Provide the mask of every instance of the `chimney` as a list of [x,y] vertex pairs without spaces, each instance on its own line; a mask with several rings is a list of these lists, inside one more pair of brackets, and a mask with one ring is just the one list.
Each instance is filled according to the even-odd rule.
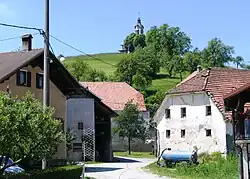
[[32,38],[33,38],[31,34],[26,34],[22,36],[22,50],[25,51],[31,51],[32,49]]
[[200,72],[202,69],[200,65],[198,65],[197,68],[197,72]]

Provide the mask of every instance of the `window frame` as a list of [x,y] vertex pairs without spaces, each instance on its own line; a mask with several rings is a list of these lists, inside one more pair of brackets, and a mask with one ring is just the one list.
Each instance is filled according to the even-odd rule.
[[212,112],[211,105],[207,105],[209,106],[206,106],[206,116],[211,116],[212,114]]
[[78,130],[83,130],[83,122],[78,122]]
[[82,152],[82,143],[74,143],[73,142],[72,147],[73,152]]
[[210,129],[205,129],[206,135],[206,137],[211,137],[212,135],[212,130]]
[[[31,72],[27,70],[23,69],[21,69],[17,71],[16,76],[16,85],[18,86],[31,87]],[[24,74],[24,82],[21,83],[21,74]]]
[[186,130],[185,129],[181,129],[181,138],[185,138],[186,134]]
[[171,111],[168,107],[166,110],[165,108],[165,119],[170,119],[171,117]]
[[171,130],[167,129],[169,130],[166,130],[166,137],[168,140],[171,136]]
[[[186,112],[187,110],[186,110],[186,107],[181,107],[181,118],[185,118],[187,116],[187,112]],[[184,111],[185,111],[185,112]]]
[[[44,74],[40,72],[38,73],[36,73],[36,88],[39,89],[43,89],[43,86]],[[38,85],[40,84],[39,81],[42,77],[42,86]]]

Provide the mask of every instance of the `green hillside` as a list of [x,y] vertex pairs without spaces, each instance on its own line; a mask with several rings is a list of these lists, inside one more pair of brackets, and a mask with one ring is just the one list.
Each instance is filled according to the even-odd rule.
[[[104,71],[107,75],[110,75],[116,70],[115,65],[118,64],[122,57],[126,55],[127,54],[113,53],[104,53],[100,54],[90,55],[93,57],[87,56],[81,56],[69,57],[73,59],[75,59],[76,58],[84,60],[89,66],[95,69]],[[156,90],[158,89],[164,92],[166,92],[170,89],[177,85],[180,81],[180,77],[168,78],[166,73],[162,69],[157,79],[154,79],[151,87],[148,88],[151,90]]]

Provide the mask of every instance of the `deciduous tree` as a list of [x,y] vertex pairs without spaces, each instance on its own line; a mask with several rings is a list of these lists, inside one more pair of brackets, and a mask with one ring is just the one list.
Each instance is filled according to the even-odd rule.
[[232,46],[226,45],[218,38],[214,38],[208,42],[208,45],[202,52],[203,66],[206,67],[225,67],[225,64],[231,62],[233,62],[234,58],[232,56],[234,53],[234,49]]
[[53,108],[49,107],[44,112],[42,104],[39,100],[35,99],[31,93],[27,93],[23,98],[19,99],[12,99],[7,95],[3,93],[0,93],[0,147],[0,154],[6,154],[11,156],[15,160],[20,159],[24,159],[26,155],[26,157],[34,159],[40,159],[44,157],[50,157],[55,153],[58,146],[62,141],[65,141],[65,135],[64,135],[61,121],[57,120],[53,117],[54,112]]
[[119,117],[115,118],[114,121],[116,125],[113,129],[113,132],[121,137],[126,137],[128,140],[128,149],[130,155],[131,153],[131,141],[134,139],[140,139],[145,140],[145,139],[147,136],[147,130],[146,124],[144,120],[140,115],[140,111],[138,109],[136,105],[131,102],[128,102],[125,106],[124,110],[120,113]]

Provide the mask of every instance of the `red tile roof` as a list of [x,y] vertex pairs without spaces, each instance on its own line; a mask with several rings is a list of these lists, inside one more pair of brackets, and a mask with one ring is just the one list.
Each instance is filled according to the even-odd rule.
[[112,109],[116,111],[120,111],[124,109],[125,104],[131,100],[137,105],[140,111],[146,111],[146,107],[144,101],[144,96],[139,92],[125,82],[79,82],[82,86],[86,87],[101,99],[102,99],[103,104],[104,103]]
[[224,115],[226,119],[231,119],[231,114],[232,113],[228,112],[225,113],[224,106],[224,97],[229,94],[245,85],[250,82],[250,70],[233,69],[221,68],[214,68],[210,69],[206,69],[199,72],[193,72],[196,74],[191,74],[191,77],[188,77],[189,79],[179,84],[174,88],[168,92],[169,94],[180,93],[198,92],[203,91],[207,92],[218,108]]

